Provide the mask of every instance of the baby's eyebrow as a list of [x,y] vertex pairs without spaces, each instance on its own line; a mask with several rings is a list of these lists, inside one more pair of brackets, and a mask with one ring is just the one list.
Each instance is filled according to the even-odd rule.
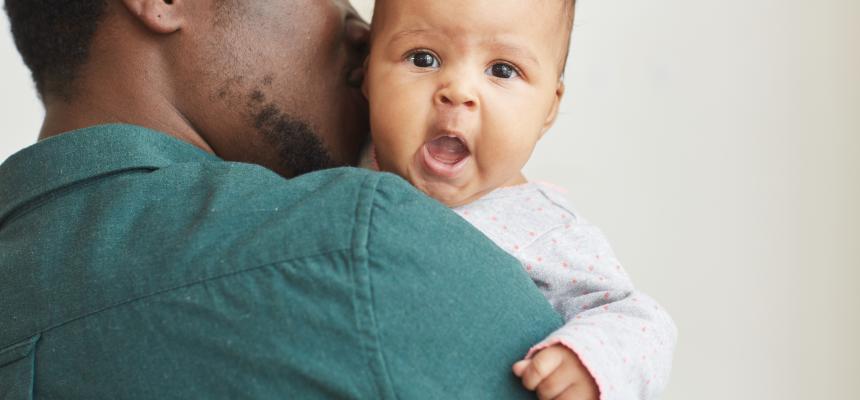
[[391,42],[393,43],[402,40],[417,36],[422,36],[427,35],[431,33],[431,31],[426,29],[409,29],[411,30],[406,30],[398,32],[392,36]]
[[508,54],[512,54],[518,58],[528,60],[532,62],[537,66],[540,67],[540,63],[537,57],[527,48],[495,40],[490,40],[485,42],[485,45],[497,52]]

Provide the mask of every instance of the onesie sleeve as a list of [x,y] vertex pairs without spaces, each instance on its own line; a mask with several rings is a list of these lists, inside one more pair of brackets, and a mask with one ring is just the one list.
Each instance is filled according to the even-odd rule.
[[574,351],[595,379],[600,389],[602,400],[627,399],[654,399],[662,392],[668,382],[677,335],[677,329],[670,316],[654,299],[636,290],[601,231],[593,225],[572,221],[536,239],[518,255],[530,275],[553,306],[564,318],[565,324],[529,351],[527,358],[532,357],[538,350],[560,343]]

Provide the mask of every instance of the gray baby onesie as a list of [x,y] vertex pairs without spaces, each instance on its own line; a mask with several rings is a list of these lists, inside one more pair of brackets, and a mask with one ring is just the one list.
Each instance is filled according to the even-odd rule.
[[531,357],[536,351],[554,344],[562,344],[574,351],[594,377],[600,389],[602,400],[656,399],[668,383],[677,331],[671,317],[655,300],[637,291],[600,230],[586,221],[568,205],[561,191],[546,184],[528,183],[523,185],[499,189],[474,202],[454,210],[510,254],[519,259],[530,276],[552,305],[564,317],[565,325],[533,348],[526,357]]

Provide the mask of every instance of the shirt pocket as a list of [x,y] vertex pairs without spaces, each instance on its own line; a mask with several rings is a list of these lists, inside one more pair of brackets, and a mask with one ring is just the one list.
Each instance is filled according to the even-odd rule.
[[28,400],[33,398],[33,394],[35,358],[35,347],[41,335],[37,335],[24,341],[0,350],[0,400]]

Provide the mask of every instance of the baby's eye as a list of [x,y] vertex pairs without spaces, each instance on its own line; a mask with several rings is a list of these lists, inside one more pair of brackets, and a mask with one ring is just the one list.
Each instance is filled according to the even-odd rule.
[[415,66],[421,68],[439,68],[440,64],[436,56],[426,51],[419,51],[410,55],[407,59],[410,62]]
[[512,65],[505,63],[496,63],[486,70],[486,74],[499,78],[504,79],[511,79],[519,76],[518,72]]

